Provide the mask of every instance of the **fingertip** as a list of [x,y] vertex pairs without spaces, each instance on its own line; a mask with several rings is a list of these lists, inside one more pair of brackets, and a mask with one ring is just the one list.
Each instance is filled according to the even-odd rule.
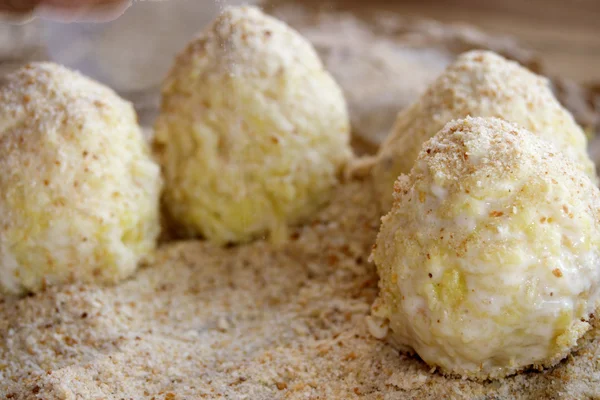
[[[131,4],[130,0],[125,1],[121,0],[91,0],[80,2],[76,2],[68,0],[53,0],[44,3],[36,8],[35,15],[41,18],[63,22],[107,22],[115,19],[122,15]],[[78,3],[75,7],[74,3]]]

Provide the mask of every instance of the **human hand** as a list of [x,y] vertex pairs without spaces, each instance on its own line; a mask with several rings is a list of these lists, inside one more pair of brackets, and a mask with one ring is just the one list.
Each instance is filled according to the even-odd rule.
[[131,4],[131,0],[0,0],[0,13],[13,17],[21,18],[25,17],[40,16],[53,19],[59,19],[64,21],[87,20],[103,20],[112,19],[118,16]]

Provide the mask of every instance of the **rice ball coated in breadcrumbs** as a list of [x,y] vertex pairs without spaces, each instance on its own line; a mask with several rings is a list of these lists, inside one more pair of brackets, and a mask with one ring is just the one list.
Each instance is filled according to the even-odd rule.
[[76,281],[112,283],[130,275],[142,257],[153,249],[159,229],[158,205],[161,185],[160,168],[151,160],[147,143],[143,140],[133,107],[109,89],[77,73],[50,63],[36,63],[24,67],[8,76],[0,89],[0,229],[0,289],[5,292],[18,293],[38,290],[49,284]]
[[215,243],[244,242],[264,234],[270,234],[272,240],[278,241],[286,237],[286,227],[308,217],[327,200],[342,168],[351,155],[349,144],[349,121],[345,102],[341,90],[323,66],[312,46],[290,27],[252,7],[233,7],[225,10],[209,28],[192,41],[178,58],[164,84],[161,113],[155,126],[155,145],[164,171],[166,188],[164,200],[170,215],[188,235],[201,234]]
[[562,107],[552,92],[547,79],[531,72],[517,63],[506,59],[490,51],[472,51],[463,54],[437,78],[415,104],[399,113],[392,131],[380,149],[373,172],[374,183],[380,197],[383,210],[387,212],[391,205],[394,182],[400,174],[409,172],[421,149],[423,143],[434,135],[450,120],[468,117],[496,117],[515,123],[552,143],[568,157],[576,162],[594,181],[596,177],[595,167],[587,153],[587,142],[585,134],[575,121],[569,111]]
[[369,322],[372,333],[381,338],[388,334],[390,341],[401,347],[414,350],[428,365],[440,367],[444,372],[479,379],[503,377],[526,368],[552,366],[568,355],[590,326],[590,316],[596,311],[600,297],[600,192],[590,179],[570,160],[552,146],[524,129],[498,119],[469,118],[452,122],[425,144],[410,174],[401,176],[396,183],[393,208],[384,218],[372,256],[380,276],[380,294],[372,308],[372,318]]

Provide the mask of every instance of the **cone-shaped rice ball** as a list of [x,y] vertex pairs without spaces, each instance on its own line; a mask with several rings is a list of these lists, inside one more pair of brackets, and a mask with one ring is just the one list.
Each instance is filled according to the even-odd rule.
[[170,215],[187,235],[201,234],[215,243],[242,242],[269,233],[274,241],[285,239],[287,226],[305,219],[327,200],[342,168],[351,155],[349,144],[349,122],[345,102],[340,89],[323,66],[312,46],[296,32],[281,22],[252,7],[227,8],[209,28],[192,41],[178,58],[164,84],[161,113],[156,124],[155,146],[163,167],[166,183],[164,199]]
[[433,136],[449,121],[466,117],[496,117],[515,123],[552,143],[568,157],[576,162],[592,179],[596,179],[595,167],[587,153],[587,143],[585,134],[567,110],[560,105],[550,89],[548,80],[531,72],[518,64],[489,51],[471,51],[460,56],[428,89],[415,104],[400,113],[390,135],[382,146],[373,173],[373,177],[384,212],[388,211],[392,202],[393,183],[401,173],[408,173],[412,167],[424,142]]
[[475,378],[499,378],[531,366],[538,368],[555,364],[567,356],[590,326],[589,319],[597,308],[600,295],[600,192],[590,179],[570,160],[552,146],[530,132],[498,119],[470,118],[452,122],[425,144],[410,174],[401,176],[396,183],[393,208],[383,219],[373,255],[380,277],[380,294],[372,309],[371,332],[383,338],[389,325],[388,336],[396,345],[415,350],[424,361],[449,373]]
[[39,63],[26,66],[7,77],[0,90],[0,220],[0,289],[6,292],[36,291],[48,284],[72,281],[115,282],[131,274],[141,258],[154,248],[159,229],[158,207],[161,183],[159,166],[151,160],[148,147],[141,134],[133,107],[109,89],[79,74],[50,63]]

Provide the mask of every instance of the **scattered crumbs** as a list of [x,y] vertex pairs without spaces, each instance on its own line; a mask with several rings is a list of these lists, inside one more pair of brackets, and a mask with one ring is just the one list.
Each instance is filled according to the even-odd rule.
[[[331,203],[313,218],[324,223],[302,229],[302,235],[278,249],[263,241],[225,249],[196,240],[163,245],[150,263],[131,279],[116,286],[102,287],[79,285],[53,289],[19,300],[5,298],[0,307],[0,375],[10,384],[0,387],[0,398],[17,399],[35,389],[37,398],[60,399],[66,397],[143,399],[228,398],[278,399],[284,393],[288,399],[325,398],[342,400],[360,396],[368,399],[391,398],[437,399],[447,397],[466,399],[493,397],[498,400],[547,398],[559,391],[577,397],[600,394],[596,381],[598,344],[586,347],[551,371],[526,373],[497,382],[480,383],[445,377],[415,357],[401,354],[393,347],[369,335],[363,322],[377,293],[377,276],[373,264],[356,262],[357,255],[367,259],[379,227],[366,222],[378,219],[377,207],[365,183],[357,181],[340,186]],[[557,372],[570,378],[550,383]],[[329,263],[329,253],[338,255],[336,266]],[[306,263],[310,260],[315,267],[311,272]]]
[[562,277],[563,275],[562,271],[558,268],[555,268],[552,272],[554,276],[558,277]]

